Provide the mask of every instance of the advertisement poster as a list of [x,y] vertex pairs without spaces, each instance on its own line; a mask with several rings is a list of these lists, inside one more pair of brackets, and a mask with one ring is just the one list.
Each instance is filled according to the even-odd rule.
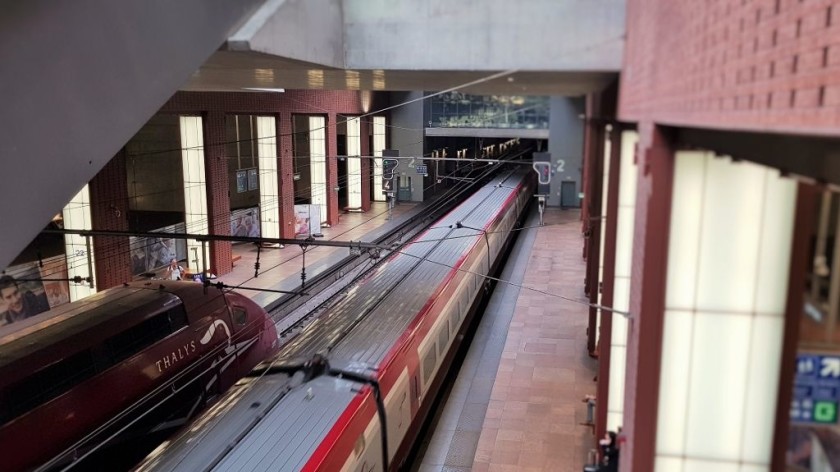
[[244,169],[236,172],[237,193],[242,193],[247,191],[248,183],[247,177],[247,173]]
[[[31,317],[49,310],[50,306],[43,282],[38,262],[33,262],[14,266],[7,268],[0,277],[0,326],[10,324]],[[53,278],[59,278],[58,274]]]
[[231,235],[241,237],[261,237],[259,207],[253,207],[231,211]]
[[295,229],[295,236],[299,238],[316,237],[322,236],[320,223],[321,219],[320,205],[295,205],[295,216],[296,220]]
[[790,411],[791,424],[787,454],[787,471],[814,472],[840,472],[840,419],[838,413],[840,405],[840,353],[825,351],[810,351],[797,353],[796,373],[794,381],[793,397]]
[[40,273],[43,280],[43,284],[44,290],[47,296],[50,308],[71,302],[67,280],[49,280],[52,279],[68,279],[66,259],[64,256],[56,256],[44,260],[42,269],[40,267]]
[[258,174],[257,169],[248,169],[248,190],[250,191],[257,190],[258,186]]
[[805,427],[792,425],[790,431],[789,442],[787,454],[787,472],[835,472],[840,471],[840,431],[835,427]]
[[[129,242],[131,253],[132,275],[140,275],[153,272],[168,265],[172,259],[181,260],[186,259],[186,240],[161,237],[130,237]],[[179,233],[185,233],[185,225],[182,223],[157,229],[152,232]]]

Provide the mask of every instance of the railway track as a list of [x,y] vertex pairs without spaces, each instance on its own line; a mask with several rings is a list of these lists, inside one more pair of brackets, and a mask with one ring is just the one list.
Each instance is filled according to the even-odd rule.
[[[394,250],[398,250],[415,236],[420,233],[470,195],[472,191],[490,178],[498,167],[494,165],[483,172],[469,183],[458,187],[437,197],[425,205],[421,212],[421,217],[409,218],[385,234],[371,241],[381,247],[381,250],[360,252],[360,254],[349,255],[325,271],[307,281],[305,294],[286,294],[265,308],[275,322],[281,346],[298,333],[312,320],[316,318],[318,309],[339,293],[350,286]],[[514,160],[531,151],[523,150],[511,154],[506,160]]]

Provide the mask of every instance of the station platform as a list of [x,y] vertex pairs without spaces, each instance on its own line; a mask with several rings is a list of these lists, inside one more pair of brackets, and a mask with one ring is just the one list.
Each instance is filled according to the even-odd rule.
[[[455,382],[450,386],[450,391],[413,466],[412,471],[511,471],[582,470],[590,450],[596,447],[591,427],[585,426],[587,405],[581,400],[596,391],[597,361],[588,356],[586,346],[587,305],[557,298],[554,294],[586,303],[583,291],[585,264],[581,257],[583,239],[580,233],[579,211],[546,208],[545,226],[539,227],[536,210],[532,211],[514,247],[509,260],[500,278],[512,284],[498,283]],[[218,278],[226,284],[240,287],[239,292],[266,306],[282,295],[241,289],[245,287],[290,291],[299,288],[302,252],[299,246],[260,250],[260,276],[254,277],[257,248],[251,244],[233,245],[236,262],[232,272]],[[423,204],[401,203],[394,207],[389,221],[386,203],[376,202],[368,213],[342,213],[339,225],[322,229],[324,240],[369,241],[421,211]],[[312,277],[346,257],[348,248],[309,247],[306,252],[306,277]]]
[[[251,298],[263,306],[267,306],[283,294],[251,290],[247,288],[293,291],[301,287],[301,270],[303,266],[303,249],[298,245],[287,245],[282,248],[263,248],[259,250],[260,262],[259,274],[255,277],[254,265],[257,259],[258,247],[253,244],[234,244],[232,248],[234,260],[233,270],[229,273],[218,277],[218,281],[238,288],[239,292]],[[315,238],[317,240],[364,241],[368,242],[388,231],[393,227],[415,216],[423,208],[423,204],[411,202],[401,202],[393,207],[390,217],[386,202],[373,202],[370,210],[364,213],[350,212],[341,214],[337,225],[327,228],[322,228],[323,237]],[[349,255],[349,249],[343,247],[309,246],[306,250],[305,258],[307,281]]]
[[561,299],[557,295],[587,303],[583,290],[585,264],[581,257],[583,241],[580,231],[579,211],[548,208],[545,214],[545,226],[539,227],[536,211],[531,214],[513,250],[500,279],[511,283],[498,283],[456,379],[424,444],[412,470],[422,472],[453,471],[581,471],[586,463],[589,450],[596,448],[592,428],[586,425],[587,405],[582,400],[585,395],[594,395],[596,390],[597,361],[589,357],[586,348],[587,305]]

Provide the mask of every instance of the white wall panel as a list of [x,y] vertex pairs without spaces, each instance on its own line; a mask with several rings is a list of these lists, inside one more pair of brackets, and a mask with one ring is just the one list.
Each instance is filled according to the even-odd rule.
[[657,471],[672,471],[672,457],[684,457],[684,472],[720,471],[753,472],[769,470],[776,406],[796,193],[796,183],[780,177],[778,171],[750,163],[733,162],[727,158],[699,152],[676,152],[675,160],[661,369],[657,440]]
[[309,116],[309,134],[310,156],[311,200],[312,204],[321,206],[321,216],[322,222],[327,220],[327,176],[326,153],[326,130],[325,117],[321,116]]
[[777,401],[776,392],[779,380],[782,344],[778,341],[783,338],[784,324],[783,316],[754,316],[748,356],[747,387],[743,408],[744,423],[751,426],[742,430],[742,448],[740,457],[745,460],[762,463],[771,455]]
[[669,240],[668,289],[666,295],[666,305],[672,309],[689,309],[695,305],[697,275],[695,270],[686,270],[686,268],[696,268],[698,263],[701,219],[696,216],[702,214],[703,204],[703,178],[697,178],[705,173],[705,161],[703,152],[685,153],[694,157],[685,159],[683,165],[675,167],[673,185],[671,234]]
[[739,472],[738,465],[713,461],[690,459],[686,459],[684,462],[683,472]]
[[[700,248],[700,261],[697,277],[697,304],[709,310],[746,311],[751,310],[756,282],[759,240],[764,191],[764,172],[754,172],[759,166],[747,164],[733,165],[728,159],[716,158],[709,155],[705,158],[706,173],[702,212],[699,216],[702,220]],[[694,159],[695,153],[681,157],[681,162]]]
[[[386,118],[381,116],[373,116],[373,156],[382,156],[382,152],[386,146]],[[385,195],[382,189],[383,163],[381,157],[373,159],[373,199],[376,201],[385,201]]]
[[662,390],[659,399],[659,410],[668,414],[660,414],[657,418],[657,449],[660,454],[681,456],[685,445],[685,430],[689,382],[689,371],[687,367],[690,361],[693,317],[690,312],[680,311],[666,313],[663,334],[663,351],[667,351],[671,357],[670,361],[662,366],[660,382],[670,387]]
[[760,313],[783,315],[783,311],[778,308],[785,306],[789,276],[789,262],[792,246],[791,215],[795,214],[796,194],[796,186],[792,182],[779,179],[774,172],[767,172],[765,176],[767,191],[765,197],[766,204],[763,209],[757,273],[757,288],[755,296],[755,310]]
[[[633,246],[635,214],[637,167],[635,161],[635,151],[638,140],[638,133],[631,131],[624,131],[621,135],[621,148],[619,168],[619,179],[615,268],[613,302],[613,308],[627,312],[630,296],[630,281]],[[623,423],[624,388],[626,364],[627,320],[622,315],[613,315],[612,322],[610,357],[610,376],[607,423],[607,430],[616,431]]]
[[[67,277],[72,278],[78,276],[83,278],[94,277],[95,259],[94,254],[90,253],[90,265],[88,261],[88,245],[85,237],[75,234],[67,234],[64,236],[65,242],[65,252],[67,263]],[[92,230],[92,223],[90,205],[89,186],[86,184],[71,200],[63,209],[63,222],[65,229],[82,230]],[[75,301],[96,293],[96,289],[86,282],[79,284],[69,282],[70,302]],[[90,244],[91,253],[93,250],[93,242],[91,239]]]
[[355,209],[361,208],[362,204],[362,191],[361,158],[348,156],[361,156],[360,118],[349,118],[346,124],[347,128],[347,175],[348,207]]
[[[742,314],[695,313],[691,340],[692,352],[690,362],[682,367],[689,369],[689,386],[687,394],[687,422],[685,454],[695,457],[737,461],[740,453],[742,416],[746,389],[747,361],[749,344],[750,316]],[[665,415],[683,413],[666,411],[660,407],[660,414]],[[668,359],[669,365],[673,359]]]
[[684,468],[684,460],[680,458],[672,457],[663,457],[661,456],[656,458],[655,462],[655,466],[656,470],[659,470],[673,472],[683,472]]
[[279,184],[276,137],[276,125],[274,117],[258,116],[257,121],[257,148],[259,160],[260,204],[260,229],[262,237],[273,238],[280,238],[279,210],[280,206]]
[[[612,143],[610,137],[611,127],[607,127],[604,134],[603,168],[601,179],[602,184],[601,207],[601,218],[599,223],[600,229],[599,253],[598,284],[596,288],[597,292],[597,304],[601,305],[602,294],[601,289],[603,281],[605,249],[606,227],[609,192],[609,181],[610,163],[611,147]],[[596,311],[595,345],[598,346],[600,338],[601,310]]]
[[[198,116],[180,116],[180,123],[184,193],[184,205],[186,232],[190,234],[208,234],[207,194],[204,162],[203,127],[202,118]],[[202,252],[202,244],[195,240],[189,239],[187,243],[187,265],[197,272],[209,267],[209,246]],[[202,254],[205,258],[202,262]]]

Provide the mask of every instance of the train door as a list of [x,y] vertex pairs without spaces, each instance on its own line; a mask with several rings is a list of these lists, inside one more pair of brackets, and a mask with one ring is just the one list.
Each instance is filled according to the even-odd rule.
[[224,381],[230,381],[231,384],[237,381],[243,360],[242,357],[254,341],[254,333],[258,332],[250,326],[248,312],[246,308],[231,301],[229,305],[231,324],[233,335],[230,344],[226,349],[226,353],[229,358],[225,363],[228,366],[222,374]]
[[411,176],[399,175],[398,200],[401,201],[411,201],[412,197],[412,193]]
[[576,182],[572,181],[570,182],[564,181],[561,185],[561,207],[566,208],[575,208],[580,206],[580,201],[578,196],[576,192]]

